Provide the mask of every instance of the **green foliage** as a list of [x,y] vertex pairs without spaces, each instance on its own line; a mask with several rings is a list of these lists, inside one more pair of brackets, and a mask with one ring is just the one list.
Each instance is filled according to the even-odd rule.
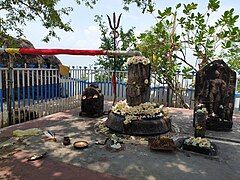
[[23,33],[23,26],[25,26],[28,21],[34,21],[39,19],[44,27],[48,30],[48,34],[44,37],[44,41],[48,42],[50,37],[59,38],[55,32],[56,28],[61,29],[65,31],[72,31],[72,29],[69,22],[63,22],[62,17],[69,14],[73,9],[72,7],[63,7],[58,9],[57,7],[59,0],[35,0],[31,1],[27,0],[2,0],[0,3],[0,10],[4,10],[4,17],[0,17],[0,30],[1,34],[0,35],[7,34],[11,32],[15,32],[20,37]]
[[[95,82],[111,82],[112,78],[112,71],[108,69],[109,70],[100,70],[95,72],[94,78]],[[118,70],[116,74],[117,80],[117,81],[122,83],[125,82],[126,84],[127,73],[118,72]]]
[[[201,68],[207,64],[213,59],[224,57],[224,60],[228,61],[231,67],[239,70],[239,53],[240,31],[239,27],[237,25],[239,22],[239,15],[236,15],[233,8],[224,12],[219,19],[216,18],[214,12],[220,8],[220,1],[216,0],[209,0],[208,4],[206,8],[206,12],[203,13],[198,11],[198,4],[194,3],[184,4],[179,3],[174,7],[168,7],[163,10],[157,10],[156,23],[151,29],[141,34],[140,38],[141,43],[137,46],[142,53],[152,61],[153,69],[157,74],[156,78],[160,81],[162,77],[177,94],[179,90],[178,82],[174,82],[174,76],[180,69],[179,64],[183,63],[187,66],[182,69],[185,78],[190,78],[191,70],[196,70],[188,61],[187,54],[191,52],[199,61],[199,68]],[[209,19],[216,21],[214,22],[209,23]]]
[[240,74],[240,43],[235,43],[231,45],[233,46],[232,47],[227,49],[227,51],[223,52],[221,56],[222,58],[222,59],[226,60],[229,66]]
[[[117,49],[120,50],[130,50],[128,49],[134,50],[136,45],[136,38],[134,34],[134,30],[135,28],[133,27],[126,31],[125,32],[121,26],[120,25],[119,32],[119,38],[117,38],[117,42],[118,44]],[[104,19],[103,18],[102,14],[101,16],[96,15],[95,18],[95,22],[98,23],[99,28],[101,33],[101,43],[100,48],[103,49],[109,50],[113,50],[114,48],[113,38],[110,35],[110,30],[107,26],[106,22],[102,20]],[[96,64],[97,65],[104,69],[114,69],[114,61],[113,57],[100,56],[97,61]],[[126,68],[127,67],[123,64],[127,61],[127,57],[120,56],[122,57],[117,57],[116,64],[116,70],[125,70]]]
[[[140,38],[142,42],[139,46],[142,51],[148,51],[143,53],[150,58],[154,55],[157,60],[154,62],[157,70],[161,66],[163,70],[161,70],[164,75],[166,69],[171,69],[173,72],[177,70],[176,65],[180,62],[176,60],[182,61],[193,69],[195,69],[186,60],[187,49],[193,52],[193,55],[200,60],[199,67],[201,68],[212,60],[210,59],[222,57],[222,53],[226,57],[233,57],[231,58],[224,58],[229,60],[229,64],[235,69],[239,69],[239,64],[238,53],[236,51],[240,41],[240,30],[237,24],[239,21],[239,15],[236,16],[233,8],[224,12],[218,20],[214,15],[214,11],[217,11],[220,7],[220,1],[216,0],[209,0],[206,12],[202,13],[197,11],[198,4],[194,3],[184,4],[178,3],[173,10],[171,6],[162,11],[158,10],[157,23],[152,29],[142,34]],[[216,19],[214,23],[209,23],[209,19]],[[169,67],[164,67],[166,65]]]
[[98,1],[99,0],[76,0],[76,1],[80,6],[83,2],[85,6],[88,7],[93,8],[94,6]]
[[[23,36],[23,28],[27,22],[32,21],[40,20],[42,26],[48,30],[47,35],[43,39],[43,41],[48,42],[51,38],[55,38],[60,39],[56,32],[57,28],[58,29],[68,32],[74,31],[71,26],[70,21],[66,21],[62,20],[67,16],[73,11],[73,7],[69,6],[70,7],[62,7],[58,4],[60,4],[61,0],[0,0],[0,10],[2,14],[0,18],[0,36],[7,35],[7,34],[16,33],[17,37]],[[152,2],[148,0],[123,0],[123,9],[127,10],[130,4],[138,4],[136,5],[142,9],[144,13],[147,8],[147,11],[152,12],[154,6]],[[77,4],[87,6],[85,7],[93,8],[94,6],[99,0],[75,0]],[[0,41],[0,45],[3,43]]]
[[96,72],[94,78],[95,82],[106,82],[111,81],[111,77],[112,75],[108,73],[110,72],[107,71],[103,71],[105,72],[100,71],[98,72]]
[[155,11],[154,10],[155,3],[150,0],[123,0],[123,9],[127,11],[129,10],[129,5],[132,4],[136,4],[137,6],[138,7],[142,9],[142,13],[145,13],[146,11],[151,13]]
[[[176,62],[178,55],[175,53],[179,50],[180,46],[179,36],[175,33],[176,19],[176,13],[172,12],[172,8],[168,7],[163,11],[158,10],[158,15],[157,17],[159,20],[154,27],[144,33],[140,35],[141,42],[138,46],[139,50],[143,53],[143,55],[149,58],[152,62],[152,69],[156,72],[158,76],[156,78],[160,81],[162,78],[169,83],[172,83],[174,79],[174,76],[179,69],[179,67]],[[181,7],[178,3],[177,8]],[[172,17],[173,21],[170,21]]]
[[191,73],[193,72],[191,67],[185,66],[184,66],[182,70],[184,80],[185,79],[192,79],[193,74]]

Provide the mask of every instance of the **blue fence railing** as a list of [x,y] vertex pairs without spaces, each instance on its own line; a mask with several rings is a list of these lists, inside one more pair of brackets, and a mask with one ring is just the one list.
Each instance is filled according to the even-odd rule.
[[[61,76],[58,69],[46,68],[0,68],[0,127],[7,121],[12,121],[13,124],[29,119],[33,118],[31,113],[34,112],[36,116],[41,116],[80,106],[80,101],[81,95],[85,89],[87,87],[92,83],[97,83],[99,87],[104,95],[106,100],[113,100],[113,95],[111,77],[112,71],[82,68],[75,68],[70,70],[69,76]],[[159,102],[167,106],[172,106],[177,107],[181,106],[179,102],[179,97],[168,87],[167,83],[159,83],[153,78],[151,78],[151,101]],[[182,75],[177,74],[180,89],[185,101],[193,108],[194,104],[194,91],[193,86],[194,80],[194,76],[189,79],[184,79]],[[126,99],[126,87],[127,71],[116,71],[117,83],[117,96],[118,100]],[[235,97],[235,110],[240,112],[240,92],[236,92]],[[238,79],[238,84],[240,81],[238,77]]]
[[[105,99],[113,99],[113,94],[112,90],[111,77],[112,71],[110,70],[88,69],[87,67],[81,68],[83,67],[76,67],[71,70],[71,77],[75,77],[75,81],[80,81],[81,88],[80,95],[88,85],[92,83],[97,83],[105,96]],[[157,102],[162,103],[167,106],[181,107],[179,97],[168,87],[167,83],[161,83],[157,82],[154,78],[151,78],[151,100]],[[175,79],[178,85],[181,90],[181,95],[183,95],[185,101],[192,109],[194,105],[194,89],[195,75],[194,73],[186,79],[181,73],[177,74]],[[117,99],[126,99],[126,87],[127,71],[116,71],[117,83]],[[240,104],[239,100],[240,100],[239,94],[240,92],[236,92],[235,99],[235,110],[240,112]],[[237,81],[238,85],[240,82],[240,76],[238,76]]]

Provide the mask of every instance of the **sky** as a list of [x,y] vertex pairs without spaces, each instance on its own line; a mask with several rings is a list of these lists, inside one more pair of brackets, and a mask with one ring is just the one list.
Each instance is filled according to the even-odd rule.
[[[83,5],[77,5],[74,0],[62,0],[59,5],[59,7],[64,6],[71,6],[75,9],[71,14],[63,19],[67,21],[70,20],[74,32],[65,32],[60,30],[56,30],[57,34],[61,37],[60,41],[54,38],[50,40],[50,42],[46,43],[41,40],[46,35],[47,31],[41,25],[40,21],[32,22],[28,22],[24,29],[25,38],[32,42],[35,48],[57,48],[80,49],[97,49],[100,45],[100,33],[96,22],[94,22],[94,15],[103,15],[106,22],[107,20],[106,13],[112,17],[112,13],[116,11],[116,15],[122,14],[120,25],[126,30],[132,27],[136,27],[135,31],[137,35],[147,30],[156,23],[154,16],[146,13],[142,15],[141,9],[136,7],[136,5],[131,5],[128,13],[122,9],[123,5],[121,0],[101,0],[95,5],[93,9],[88,8]],[[61,60],[63,64],[71,66],[75,65],[80,66],[91,66],[96,61],[96,57],[86,56],[57,55],[57,57]],[[165,7],[174,6],[180,2],[183,3],[189,3],[194,2],[199,4],[199,10],[205,13],[208,1],[206,0],[156,0],[157,4],[157,9],[163,10]],[[235,11],[239,13],[240,7],[240,0],[221,0],[220,7],[219,11],[215,13],[217,18],[221,14],[226,10],[231,8],[235,8]],[[192,59],[192,63],[194,63],[193,57],[189,57]]]

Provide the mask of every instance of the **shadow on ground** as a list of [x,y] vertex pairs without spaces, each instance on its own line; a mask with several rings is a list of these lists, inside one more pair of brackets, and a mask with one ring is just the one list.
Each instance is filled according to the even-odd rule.
[[[61,179],[75,177],[73,174],[79,173],[79,178],[87,179],[91,179],[95,177],[115,179],[117,177],[131,179],[193,179],[193,177],[197,179],[240,179],[240,172],[239,168],[240,156],[240,143],[221,140],[212,140],[217,144],[219,155],[213,158],[183,151],[178,151],[170,153],[151,151],[147,145],[146,138],[139,141],[135,141],[138,137],[124,136],[132,141],[124,142],[124,150],[117,152],[108,151],[104,145],[95,145],[96,140],[104,140],[107,136],[96,131],[95,124],[103,120],[107,117],[95,118],[77,117],[78,109],[66,112],[55,114],[44,118],[40,121],[18,125],[16,129],[26,129],[32,127],[37,127],[44,131],[49,130],[56,133],[57,142],[43,140],[42,135],[29,137],[23,140],[22,144],[18,146],[19,151],[14,153],[11,157],[7,158],[0,162],[0,178],[5,178],[20,179],[24,177],[38,178],[41,177]],[[179,129],[178,137],[186,137],[193,134],[192,121],[192,111],[179,109],[171,109],[172,121]],[[226,138],[240,139],[239,131],[240,129],[240,121],[239,117],[235,117],[235,121],[233,131],[229,132],[208,132],[209,136]],[[74,149],[72,145],[64,146],[62,143],[64,136],[69,136],[72,143],[78,140],[85,140],[89,142],[89,147],[83,150]],[[43,153],[48,151],[48,155],[44,159],[33,162],[27,162],[26,158],[35,153]],[[0,136],[12,134],[11,133],[14,128],[7,128]],[[31,176],[31,169],[38,168],[37,174]],[[20,171],[21,177],[19,175]]]

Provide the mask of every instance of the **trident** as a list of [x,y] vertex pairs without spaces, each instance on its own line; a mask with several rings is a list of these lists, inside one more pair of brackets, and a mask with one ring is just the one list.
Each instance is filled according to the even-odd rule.
[[[117,21],[116,20],[116,16],[114,11],[113,16],[113,24],[109,16],[107,15],[108,20],[109,24],[110,27],[112,31],[110,33],[111,36],[112,34],[114,46],[114,51],[116,50],[117,42],[116,40],[119,36],[119,34],[117,30],[119,27],[121,16],[123,14],[120,14]],[[113,105],[115,105],[116,97],[116,55],[114,55],[114,70],[112,76],[112,83],[114,99],[113,100]]]

